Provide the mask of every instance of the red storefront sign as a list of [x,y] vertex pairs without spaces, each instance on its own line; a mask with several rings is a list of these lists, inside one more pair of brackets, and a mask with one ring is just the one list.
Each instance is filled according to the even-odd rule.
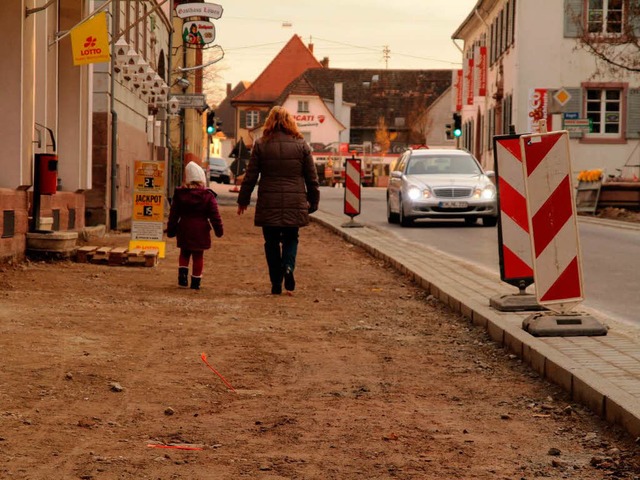
[[479,46],[475,48],[474,54],[475,72],[474,79],[475,95],[480,96],[486,96],[487,78],[487,64],[486,62],[487,50],[486,46]]
[[454,107],[453,111],[461,111],[463,104],[463,69],[459,69],[452,72],[452,83],[454,91],[453,93]]
[[466,93],[466,105],[473,105],[474,101],[474,81],[473,83],[474,75],[474,58],[470,58],[466,60],[467,66],[465,73]]

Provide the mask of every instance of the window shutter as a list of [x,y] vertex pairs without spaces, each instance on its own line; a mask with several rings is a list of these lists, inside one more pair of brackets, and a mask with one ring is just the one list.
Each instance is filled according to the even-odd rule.
[[640,89],[631,89],[628,91],[627,104],[626,108],[627,110],[627,114],[626,137],[635,139],[640,138]]
[[574,38],[580,36],[582,32],[584,0],[564,0],[564,37],[570,37]]
[[246,124],[247,110],[241,110],[240,113],[239,123],[239,127],[242,129],[244,129],[246,128]]
[[630,25],[632,29],[635,36],[640,37],[640,0],[631,0],[629,7],[629,12],[630,18],[629,16]]

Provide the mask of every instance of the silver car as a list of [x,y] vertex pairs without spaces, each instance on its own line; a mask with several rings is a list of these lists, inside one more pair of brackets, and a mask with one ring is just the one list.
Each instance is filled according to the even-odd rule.
[[209,160],[209,175],[210,181],[214,181],[219,183],[230,184],[231,172],[227,163],[225,159],[218,157],[210,157]]
[[451,149],[419,149],[405,151],[392,167],[387,192],[387,218],[389,223],[400,223],[403,227],[411,226],[415,220],[420,218],[463,219],[468,224],[474,224],[480,217],[484,226],[493,226],[497,224],[498,213],[496,189],[492,181],[495,173],[487,170],[486,174],[476,159],[467,151]]

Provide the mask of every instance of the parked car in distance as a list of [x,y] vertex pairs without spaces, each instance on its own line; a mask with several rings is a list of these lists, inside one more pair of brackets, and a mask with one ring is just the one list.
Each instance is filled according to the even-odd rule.
[[209,177],[210,181],[214,181],[220,183],[226,184],[230,184],[231,176],[231,172],[228,165],[226,159],[219,157],[209,157]]
[[496,226],[498,217],[497,196],[495,184],[491,181],[496,175],[491,171],[484,172],[480,164],[469,152],[455,149],[418,149],[405,151],[392,168],[387,189],[387,219],[389,223],[399,223],[404,227],[411,226],[415,220],[424,218],[445,219],[462,219],[470,225],[481,219],[484,226]]

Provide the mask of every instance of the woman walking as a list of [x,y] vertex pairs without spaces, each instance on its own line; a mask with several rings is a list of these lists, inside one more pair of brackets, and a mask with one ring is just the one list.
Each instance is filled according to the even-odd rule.
[[185,182],[183,187],[176,188],[174,194],[170,210],[166,235],[170,238],[177,236],[177,245],[180,250],[178,276],[178,282],[181,287],[189,286],[188,280],[189,274],[189,265],[192,260],[191,289],[200,289],[202,275],[204,267],[204,250],[211,248],[211,230],[214,230],[216,237],[223,237],[223,225],[219,212],[215,193],[211,190],[206,188],[206,177],[202,168],[196,162],[189,162],[185,169]]
[[283,281],[286,291],[290,293],[295,290],[295,282],[294,273],[297,253],[299,228],[309,224],[309,214],[317,210],[319,202],[319,185],[317,173],[310,147],[299,132],[294,119],[285,108],[278,106],[272,108],[264,125],[263,136],[254,142],[249,163],[240,190],[238,201],[238,215],[243,214],[249,205],[252,192],[259,178],[258,194],[254,222],[256,226],[262,227],[265,253],[268,268],[272,294],[281,294]]

